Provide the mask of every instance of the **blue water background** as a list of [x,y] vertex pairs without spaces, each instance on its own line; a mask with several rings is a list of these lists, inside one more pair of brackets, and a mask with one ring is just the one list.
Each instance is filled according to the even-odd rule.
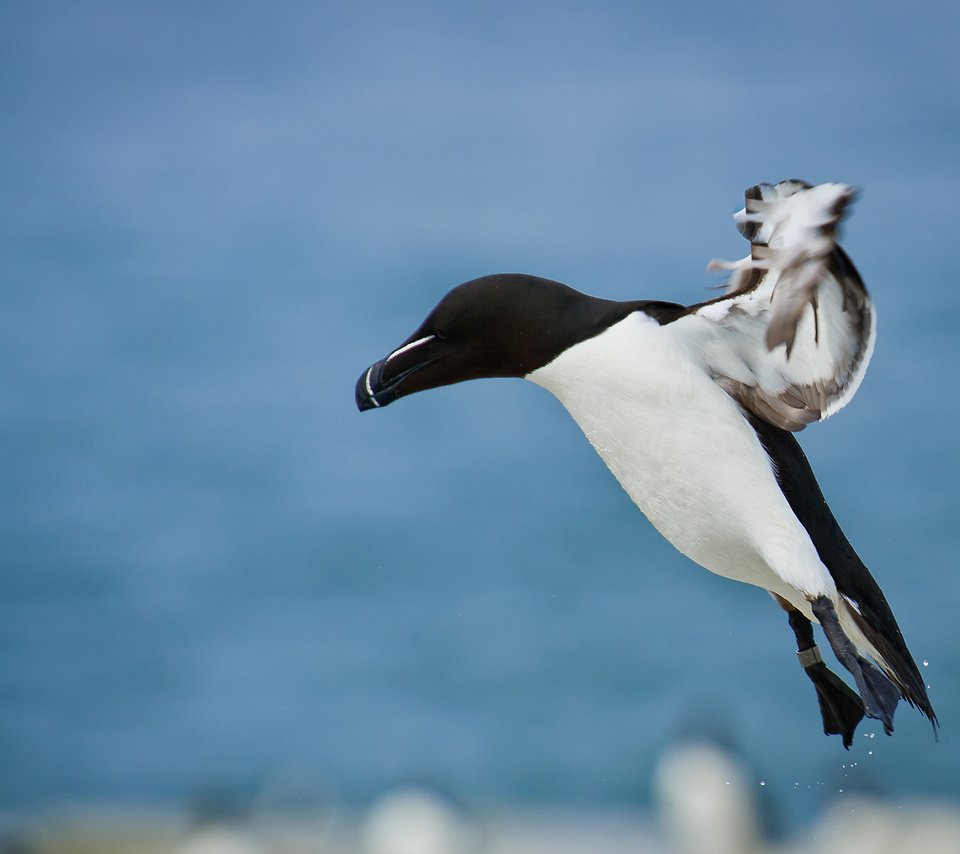
[[[430,783],[471,804],[561,803],[583,807],[648,804],[651,767],[666,745],[687,734],[712,734],[736,745],[787,819],[800,820],[842,789],[960,798],[960,658],[956,545],[960,508],[957,233],[960,168],[960,8],[956,4],[424,3],[6,3],[0,12],[0,92],[3,101],[0,362],[0,808],[19,810],[90,801],[186,804],[213,791],[252,798],[275,778],[294,775],[338,803],[363,803],[402,782]],[[891,601],[944,723],[939,744],[920,715],[902,706],[892,740],[866,725],[849,754],[821,734],[813,692],[796,663],[787,623],[763,592],[715,578],[672,551],[637,512],[553,398],[520,380],[483,381],[431,392],[370,415],[355,412],[352,387],[359,372],[404,339],[450,286],[489,271],[530,271],[605,297],[698,301],[708,296],[707,260],[745,252],[729,218],[750,183],[792,177],[853,182],[864,190],[843,238],[879,305],[879,343],[867,380],[850,408],[800,436],[834,510]]]

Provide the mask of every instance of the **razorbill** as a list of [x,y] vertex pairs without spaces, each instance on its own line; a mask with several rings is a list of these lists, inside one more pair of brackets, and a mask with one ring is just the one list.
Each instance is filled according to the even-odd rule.
[[[787,181],[748,188],[745,207],[733,219],[751,245],[750,255],[736,262],[711,261],[709,267],[731,271],[724,294],[691,306],[655,301],[613,301],[586,295],[562,284],[529,275],[499,274],[468,281],[449,292],[408,339],[361,374],[355,390],[359,410],[379,408],[411,393],[466,380],[491,377],[521,377],[547,389],[559,399],[628,494],[661,534],[682,553],[712,572],[766,589],[784,610],[796,637],[800,662],[816,688],[825,734],[840,734],[847,748],[863,715],[878,719],[890,735],[896,705],[901,696],[939,726],[922,679],[884,595],[838,526],[793,433],[829,416],[849,402],[862,381],[873,350],[876,326],[873,306],[856,268],[836,241],[837,227],[855,194],[850,186]],[[827,668],[814,641],[811,620],[820,624],[838,660],[852,675],[858,694]]]

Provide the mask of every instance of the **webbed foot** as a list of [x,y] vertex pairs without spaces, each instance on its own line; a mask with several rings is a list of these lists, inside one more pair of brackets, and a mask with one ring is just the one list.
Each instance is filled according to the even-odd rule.
[[854,678],[861,696],[864,714],[868,717],[880,720],[887,735],[893,733],[893,715],[900,696],[899,690],[876,668],[859,655],[854,645],[842,630],[832,601],[827,596],[819,596],[811,602],[813,611],[838,659]]
[[[860,697],[823,663],[817,647],[813,647],[798,654],[806,672],[816,689],[825,735],[840,734],[844,748],[850,749],[856,728],[864,715],[864,708]],[[811,663],[804,663],[805,657]]]

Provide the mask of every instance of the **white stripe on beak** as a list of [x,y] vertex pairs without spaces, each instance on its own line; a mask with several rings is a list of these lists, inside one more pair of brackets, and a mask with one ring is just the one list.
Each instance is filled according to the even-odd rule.
[[394,351],[384,360],[384,364],[390,363],[389,361],[407,351],[429,341],[433,340],[436,336],[431,334],[423,337],[407,344]]
[[364,383],[368,396],[369,400],[373,403],[375,407],[379,407],[380,405],[376,399],[373,392],[370,381],[370,375],[373,368],[371,366],[366,373],[364,379]]

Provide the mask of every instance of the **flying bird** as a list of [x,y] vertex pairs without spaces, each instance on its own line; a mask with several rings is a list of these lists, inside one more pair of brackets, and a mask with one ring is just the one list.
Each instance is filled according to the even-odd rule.
[[[797,642],[799,662],[815,686],[825,734],[839,734],[848,749],[863,715],[879,720],[889,735],[900,697],[928,716],[936,734],[938,722],[921,676],[882,591],[839,527],[793,434],[845,407],[859,387],[872,355],[876,330],[874,306],[855,267],[837,241],[837,229],[856,192],[846,184],[787,181],[748,188],[744,209],[733,216],[740,232],[750,243],[750,253],[738,262],[712,261],[708,267],[731,271],[724,294],[689,306],[660,301],[613,301],[587,295],[563,284],[530,275],[500,274],[473,279],[451,290],[405,342],[361,374],[355,389],[360,411],[383,407],[414,392],[472,379],[519,376],[545,388],[558,398],[628,494],[659,532],[682,553],[713,573],[766,589],[786,612]],[[838,661],[852,676],[856,692],[826,666],[815,642],[813,623],[819,623]]]

